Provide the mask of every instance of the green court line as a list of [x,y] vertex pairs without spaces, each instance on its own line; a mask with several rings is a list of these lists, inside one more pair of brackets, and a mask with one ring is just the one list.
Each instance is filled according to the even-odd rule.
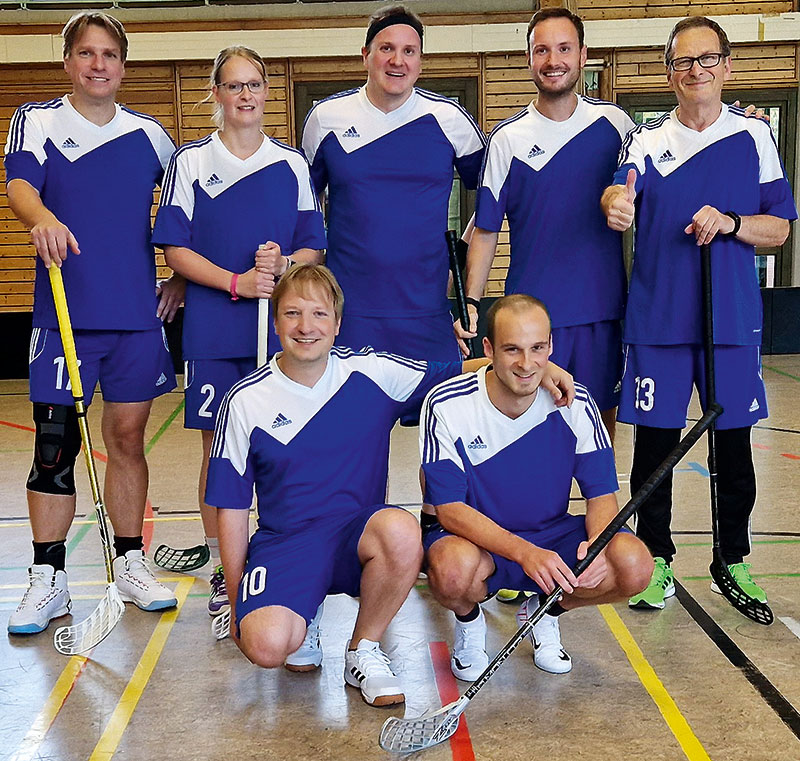
[[763,365],[763,368],[777,373],[790,378],[796,381],[800,382],[800,377],[779,369],[767,365]]
[[[800,577],[800,573],[796,572],[788,573],[760,573],[755,574],[755,578],[759,579],[778,578],[789,578]],[[709,575],[687,576],[680,575],[680,579],[683,581],[709,581],[713,578]]]
[[[751,545],[758,545],[765,544],[763,545],[778,544],[796,544],[800,543],[800,539],[777,539],[773,540],[751,540]],[[682,542],[676,543],[676,547],[690,547],[694,546],[709,547],[713,544],[710,542]]]
[[[163,434],[173,422],[184,406],[185,400],[182,398],[180,402],[145,446],[145,455],[149,454],[151,450]],[[76,549],[79,544],[96,523],[96,519],[93,514],[89,519],[91,522],[80,527],[78,531],[68,543],[66,553],[68,557]]]

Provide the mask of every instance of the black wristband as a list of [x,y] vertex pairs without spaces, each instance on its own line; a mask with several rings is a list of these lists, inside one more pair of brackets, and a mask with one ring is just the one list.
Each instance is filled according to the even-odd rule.
[[470,297],[466,297],[465,302],[469,305],[474,306],[478,311],[480,308],[480,300]]
[[740,230],[742,222],[741,217],[736,213],[732,211],[727,211],[723,213],[732,219],[734,223],[734,228],[729,235],[735,237]]

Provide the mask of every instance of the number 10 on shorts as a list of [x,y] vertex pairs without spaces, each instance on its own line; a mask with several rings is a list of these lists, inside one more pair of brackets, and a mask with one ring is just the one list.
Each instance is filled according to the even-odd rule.
[[265,590],[267,574],[267,569],[261,565],[244,574],[241,582],[242,596],[242,602],[246,601],[251,596],[256,596],[260,594]]
[[638,376],[635,379],[635,408],[644,411],[652,411],[654,404],[655,381],[648,377],[642,378]]

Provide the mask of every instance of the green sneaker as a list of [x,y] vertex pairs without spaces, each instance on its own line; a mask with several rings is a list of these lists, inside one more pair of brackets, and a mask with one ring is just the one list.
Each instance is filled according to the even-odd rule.
[[649,584],[643,592],[630,598],[628,603],[631,608],[652,609],[663,609],[665,605],[665,599],[675,594],[674,579],[674,573],[663,558],[654,557],[655,567]]
[[[751,563],[742,562],[728,565],[728,568],[732,575],[736,583],[745,594],[763,603],[767,603],[767,598],[764,591],[753,579],[750,572]],[[711,590],[716,593],[721,594],[721,590],[713,580],[711,586]]]
[[496,597],[498,601],[508,604],[512,604],[521,602],[532,596],[532,592],[502,589],[497,592]]

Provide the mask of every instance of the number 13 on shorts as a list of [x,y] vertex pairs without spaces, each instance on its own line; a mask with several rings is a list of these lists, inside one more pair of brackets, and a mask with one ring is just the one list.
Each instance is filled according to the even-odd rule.
[[635,396],[634,403],[635,409],[647,412],[653,409],[655,397],[655,382],[653,378],[636,376],[634,380],[635,382]]

